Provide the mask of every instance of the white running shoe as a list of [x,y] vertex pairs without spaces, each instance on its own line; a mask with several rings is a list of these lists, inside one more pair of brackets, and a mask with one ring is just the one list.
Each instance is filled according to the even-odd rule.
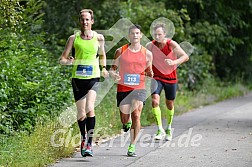
[[164,130],[165,129],[161,129],[160,131],[160,128],[157,132],[157,133],[154,138],[155,140],[159,140],[163,139],[163,136],[164,138],[166,134]]
[[167,129],[166,131],[166,135],[165,140],[167,141],[171,141],[172,139],[172,133],[171,129]]

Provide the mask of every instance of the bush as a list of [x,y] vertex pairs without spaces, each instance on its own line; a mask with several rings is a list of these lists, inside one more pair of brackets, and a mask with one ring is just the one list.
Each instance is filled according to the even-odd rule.
[[[0,29],[0,34],[1,38],[0,49],[1,54],[0,57],[0,133],[9,134],[17,130],[31,131],[38,120],[38,119],[42,120],[48,117],[53,117],[59,113],[62,108],[63,108],[72,101],[70,86],[67,81],[66,77],[68,73],[67,69],[63,71],[56,60],[51,60],[52,55],[47,51],[44,42],[44,33],[39,30],[43,21],[39,16],[38,12],[40,4],[37,2],[30,1],[25,5],[27,5],[25,10],[16,2],[10,2],[3,5],[12,6],[9,8],[20,9],[9,12],[16,18],[16,22],[12,20],[6,23],[5,27]],[[0,21],[2,23],[5,18],[4,16]],[[9,14],[2,14],[7,18]]]

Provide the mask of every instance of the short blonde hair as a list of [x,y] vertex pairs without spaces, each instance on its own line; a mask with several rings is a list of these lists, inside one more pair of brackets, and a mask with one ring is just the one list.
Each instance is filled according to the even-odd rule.
[[160,24],[156,24],[154,27],[154,30],[157,30],[158,28],[162,28],[163,31],[166,32],[165,27],[166,29],[166,25],[162,23],[158,23]]
[[92,21],[94,19],[93,14],[93,10],[89,9],[82,9],[80,12],[80,18],[83,12],[84,13],[85,12],[90,13]]

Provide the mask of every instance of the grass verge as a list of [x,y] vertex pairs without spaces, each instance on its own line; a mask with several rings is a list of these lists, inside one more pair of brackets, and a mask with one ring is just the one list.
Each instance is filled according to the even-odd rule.
[[[0,161],[0,166],[23,167],[28,167],[45,166],[45,165],[53,162],[57,159],[61,157],[65,157],[67,155],[71,155],[74,149],[70,147],[51,147],[51,136],[58,130],[58,125],[53,122],[48,122],[46,125],[38,124],[32,134],[20,133],[13,136],[8,137],[1,136],[1,143],[0,148],[1,152]],[[63,136],[57,135],[58,139]]]

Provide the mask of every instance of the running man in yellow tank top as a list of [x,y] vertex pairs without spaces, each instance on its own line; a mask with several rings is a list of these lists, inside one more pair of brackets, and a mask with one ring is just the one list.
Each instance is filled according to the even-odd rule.
[[[104,46],[105,41],[103,35],[97,33],[91,30],[94,20],[93,15],[93,11],[89,9],[84,9],[80,11],[80,18],[81,32],[70,36],[67,42],[64,50],[60,58],[60,64],[65,65],[73,65],[72,76],[72,85],[73,91],[78,113],[77,116],[78,123],[81,135],[81,154],[83,157],[88,156],[93,156],[92,147],[92,137],[94,133],[95,123],[95,119],[94,106],[95,104],[97,87],[95,85],[96,82],[99,82],[100,74],[100,65],[102,69],[102,73],[103,77],[108,77],[108,72],[106,69],[106,54]],[[69,56],[72,49],[73,47],[75,51],[75,57]],[[85,136],[87,131],[87,137]]]

